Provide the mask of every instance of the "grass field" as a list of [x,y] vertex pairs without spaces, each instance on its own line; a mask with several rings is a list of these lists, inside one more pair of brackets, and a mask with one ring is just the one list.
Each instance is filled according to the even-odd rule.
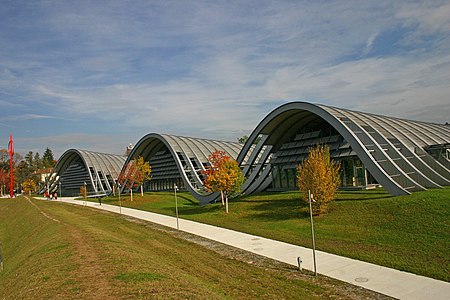
[[4,263],[4,269],[0,271],[0,299],[237,299],[272,299],[276,298],[293,299],[370,299],[383,297],[367,291],[320,276],[316,278],[308,274],[302,274],[294,268],[285,265],[277,266],[263,262],[255,266],[255,258],[241,260],[232,256],[233,250],[219,245],[215,251],[190,241],[180,232],[160,229],[142,222],[133,222],[121,216],[84,207],[79,207],[54,201],[40,201],[19,197],[15,199],[0,199],[0,248]]
[[[450,282],[450,188],[448,188],[418,192],[408,196],[392,197],[381,189],[366,191],[340,192],[329,213],[315,218],[316,247],[321,250],[382,265]],[[220,204],[201,206],[187,193],[178,193],[180,217],[266,237],[299,245],[310,247],[310,225],[307,205],[301,200],[299,192],[287,192],[283,193],[267,193],[237,198],[230,201],[230,214],[226,214]],[[128,195],[122,195],[122,205],[139,209],[175,216],[174,193],[146,193],[143,197],[135,194],[133,203]],[[104,199],[105,203],[119,205],[117,196]]]

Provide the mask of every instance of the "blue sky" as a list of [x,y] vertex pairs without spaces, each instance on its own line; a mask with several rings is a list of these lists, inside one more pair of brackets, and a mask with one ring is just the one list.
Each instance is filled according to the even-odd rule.
[[13,134],[16,151],[23,155],[30,151],[42,153],[47,146],[58,156],[71,147],[111,153],[122,154],[129,143],[135,144],[145,134],[155,132],[235,141],[238,137],[250,133],[263,117],[276,107],[287,102],[299,100],[412,119],[441,123],[450,122],[450,1],[280,1],[21,1],[0,0],[0,144],[0,148],[7,148],[9,134]]

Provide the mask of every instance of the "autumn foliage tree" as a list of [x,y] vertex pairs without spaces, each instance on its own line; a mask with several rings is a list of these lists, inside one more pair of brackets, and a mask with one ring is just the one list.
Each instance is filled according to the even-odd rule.
[[226,209],[226,213],[228,213],[228,196],[239,192],[244,181],[244,177],[240,168],[237,162],[226,154],[224,151],[217,150],[209,156],[210,167],[206,169],[203,173],[206,177],[203,183],[207,191],[214,192],[221,192],[222,205],[225,205]]
[[35,181],[32,179],[26,179],[22,184],[22,188],[23,188],[25,193],[31,193],[31,191],[35,191],[37,186]]
[[135,170],[134,179],[137,185],[139,185],[141,190],[141,196],[143,196],[143,183],[148,180],[151,180],[151,167],[148,161],[145,161],[143,157],[139,156],[135,161]]
[[81,187],[80,185],[80,196],[84,198],[85,200],[87,197],[87,189],[86,185],[82,185]]
[[326,145],[318,145],[309,149],[308,157],[297,167],[297,181],[299,189],[303,193],[305,201],[308,201],[308,190],[310,190],[314,197],[315,202],[312,203],[313,215],[318,215],[327,212],[330,202],[334,200],[336,191],[340,185],[340,164],[331,160],[330,157],[329,147]]
[[119,183],[129,189],[131,194],[131,201],[133,201],[133,188],[140,186],[141,190],[141,196],[143,196],[143,183],[147,180],[151,180],[151,167],[149,164],[149,162],[144,160],[140,155],[138,158],[134,160],[129,162],[125,168],[124,168],[119,177]]
[[133,196],[132,191],[136,184],[134,180],[135,167],[134,162],[135,161],[130,161],[125,167],[120,174],[118,180],[119,184],[130,190],[131,197],[130,195],[130,198],[132,202],[133,200]]

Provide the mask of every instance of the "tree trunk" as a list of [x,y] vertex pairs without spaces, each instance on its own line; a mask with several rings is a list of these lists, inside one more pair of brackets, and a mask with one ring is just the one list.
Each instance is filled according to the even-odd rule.
[[141,197],[145,196],[143,194],[143,185],[140,186],[141,193]]
[[228,196],[229,195],[225,194],[226,209],[226,211],[227,215],[229,213],[228,206]]
[[224,200],[224,196],[223,191],[219,192],[221,193],[221,198],[222,206],[224,206],[225,205]]
[[131,201],[133,201],[133,190],[134,189],[130,188],[131,197]]

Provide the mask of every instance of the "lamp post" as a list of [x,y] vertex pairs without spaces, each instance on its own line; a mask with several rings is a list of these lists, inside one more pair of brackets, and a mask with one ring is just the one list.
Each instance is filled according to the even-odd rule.
[[62,184],[60,179],[59,184],[59,196],[61,199],[62,195],[62,190],[61,186]]
[[120,206],[119,211],[121,215],[121,210],[122,204],[121,206],[121,201],[120,192],[121,194],[120,189],[120,184],[118,181],[117,183],[119,198],[119,204]]
[[317,276],[316,260],[315,249],[314,229],[313,224],[312,205],[312,202],[316,202],[315,201],[313,198],[313,193],[312,195],[309,189],[308,192],[308,198],[310,213],[311,232],[312,242],[313,255],[314,269],[314,275]]
[[174,184],[174,190],[175,200],[176,212],[176,216],[177,230],[179,230],[179,224],[178,211],[177,194],[177,190],[178,188],[176,184]]
[[84,184],[84,205],[87,206],[87,185],[85,181]]

